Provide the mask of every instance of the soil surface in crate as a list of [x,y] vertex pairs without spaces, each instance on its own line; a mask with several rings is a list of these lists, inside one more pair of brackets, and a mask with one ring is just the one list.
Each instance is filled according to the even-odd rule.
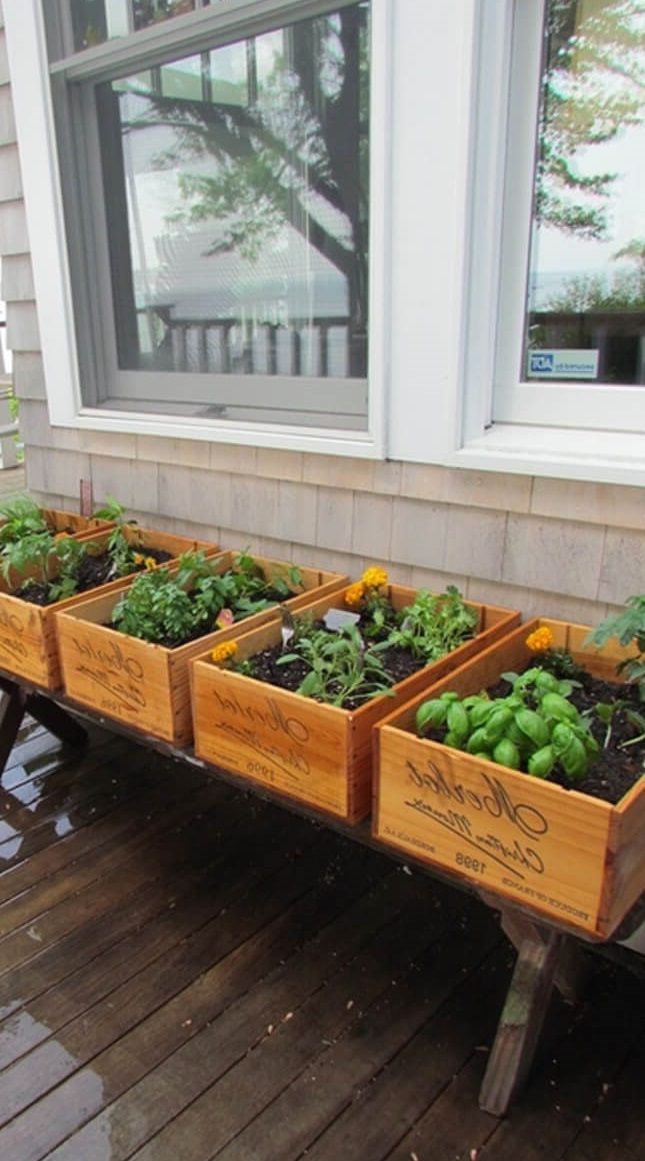
[[[642,729],[629,720],[629,710],[634,711],[645,718],[645,703],[639,700],[638,688],[634,685],[607,682],[581,673],[579,677],[581,684],[573,689],[568,698],[590,724],[591,731],[600,747],[600,753],[592,762],[586,775],[574,783],[556,766],[547,780],[616,805],[644,773],[645,755],[645,738],[627,746],[642,733]],[[607,740],[607,725],[592,711],[595,705],[618,702],[624,703],[612,715],[610,735]],[[511,692],[511,685],[502,680],[486,692],[492,697],[505,697]],[[428,737],[441,742],[446,730],[428,732]]]
[[[303,660],[297,659],[284,665],[280,663],[281,658],[290,652],[288,644],[284,650],[281,644],[253,655],[251,662],[251,675],[258,680],[295,693],[304,679],[310,671],[310,666]],[[410,676],[424,667],[427,663],[426,659],[413,657],[410,651],[399,647],[393,647],[380,654],[392,686]],[[356,700],[349,698],[343,702],[342,708],[352,710],[365,703],[365,699]]]
[[[109,554],[105,553],[89,554],[82,558],[78,571],[78,584],[74,595],[88,591],[119,578],[113,571],[113,564]],[[41,583],[29,582],[14,592],[14,595],[30,603],[45,606],[50,603],[47,587]],[[157,565],[165,563],[172,558],[172,554],[167,551],[147,546],[141,550],[141,555],[154,560]],[[144,571],[145,567],[144,563],[132,566],[132,572]]]

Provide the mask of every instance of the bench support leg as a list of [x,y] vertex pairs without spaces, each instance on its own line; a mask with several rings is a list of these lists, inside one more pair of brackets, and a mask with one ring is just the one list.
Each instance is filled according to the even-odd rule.
[[0,772],[4,769],[15,742],[25,714],[29,714],[62,741],[78,748],[87,742],[88,736],[85,730],[73,717],[57,704],[41,694],[28,692],[15,682],[3,677],[0,681],[0,692],[2,696],[0,703]]
[[480,1092],[479,1103],[482,1109],[496,1116],[503,1116],[526,1078],[531,1065],[551,995],[563,937],[553,930],[545,940],[534,941],[527,939],[522,943]]

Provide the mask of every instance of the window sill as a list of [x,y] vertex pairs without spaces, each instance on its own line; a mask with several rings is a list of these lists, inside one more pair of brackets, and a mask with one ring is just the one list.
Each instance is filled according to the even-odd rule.
[[75,415],[52,415],[50,407],[50,420],[53,426],[71,427],[91,431],[102,431],[179,439],[195,440],[249,446],[377,459],[384,457],[378,435],[374,433],[333,429],[326,431],[322,429],[263,423],[229,423],[215,420],[205,421],[203,417],[192,418],[184,415],[159,415],[123,410],[83,409]]
[[606,432],[567,428],[554,428],[502,423],[494,425],[480,437],[471,440],[447,459],[450,465],[467,469],[497,471],[576,480],[641,486],[645,485],[645,435],[623,432]]

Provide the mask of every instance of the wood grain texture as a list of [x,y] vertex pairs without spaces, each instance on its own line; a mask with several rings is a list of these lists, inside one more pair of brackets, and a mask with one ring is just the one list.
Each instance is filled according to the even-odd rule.
[[388,844],[458,873],[555,919],[560,919],[600,937],[608,937],[645,887],[645,776],[617,806],[527,776],[417,736],[414,731],[415,712],[423,700],[452,688],[463,696],[476,693],[495,683],[503,671],[521,671],[532,656],[524,644],[527,635],[542,624],[553,631],[555,643],[567,648],[594,673],[615,676],[615,667],[629,652],[609,645],[598,651],[583,645],[588,628],[546,620],[532,620],[514,631],[380,723],[378,733],[374,834]]
[[[75,607],[89,598],[87,592],[41,607],[19,599],[11,594],[11,587],[16,587],[18,580],[12,585],[0,577],[0,668],[51,690],[59,689],[62,684],[56,629],[55,614]],[[174,558],[186,551],[199,548],[210,556],[219,552],[216,545],[146,529],[123,529],[127,539],[140,537],[143,547],[154,546],[172,553]],[[111,534],[107,522],[89,521],[82,516],[75,520],[91,525],[90,530],[77,537],[102,552]],[[101,593],[120,593],[129,582],[128,578],[121,578],[89,591],[95,595]],[[66,522],[72,514],[56,513],[65,528],[69,526]]]
[[[206,634],[197,640],[173,649],[132,638],[107,627],[113,608],[130,581],[122,581],[101,590],[93,597],[78,598],[74,606],[67,605],[55,622],[65,692],[78,703],[175,745],[184,746],[192,741],[193,727],[190,695],[189,661],[240,632],[240,625]],[[290,611],[311,599],[315,591],[334,592],[346,582],[342,575],[304,567],[300,571],[303,591],[284,603]],[[287,576],[290,564],[255,556],[269,578],[275,575]],[[214,564],[217,572],[222,573],[235,567],[236,553],[227,551],[217,554]],[[244,626],[260,625],[277,619],[274,606],[245,619]]]
[[[327,705],[220,668],[205,654],[191,665],[195,746],[199,758],[281,791],[292,798],[354,823],[369,815],[372,790],[372,728],[385,715],[496,638],[503,636],[519,619],[518,613],[492,606],[478,605],[478,634],[452,652],[395,685],[389,696],[380,696],[351,711]],[[252,632],[238,632],[236,660],[245,660],[280,641],[280,626],[276,621]],[[319,597],[299,609],[296,615],[319,618],[332,608],[344,608],[342,591],[331,596]],[[395,608],[401,609],[413,602],[416,590],[402,586],[388,586],[387,594]]]

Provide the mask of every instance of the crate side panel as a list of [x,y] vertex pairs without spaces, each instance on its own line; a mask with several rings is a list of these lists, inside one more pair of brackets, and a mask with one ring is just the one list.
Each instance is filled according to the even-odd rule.
[[[174,741],[172,701],[167,654],[168,650],[126,636],[80,616],[78,609],[57,615],[58,642],[65,691],[71,698],[93,710],[170,742]],[[103,605],[108,598],[93,603]]]
[[607,911],[602,915],[601,930],[604,935],[609,936],[645,890],[645,775],[615,809],[610,839],[611,889],[607,901]]
[[0,667],[4,670],[50,689],[58,688],[60,681],[54,624],[49,610],[4,593],[0,592]]
[[314,807],[344,818],[347,812],[347,715],[340,711],[203,662],[194,662],[193,679],[195,746],[197,756],[217,767],[222,767]]
[[470,880],[590,932],[596,931],[602,891],[612,808],[603,803],[477,759],[385,725],[380,731],[379,784],[375,836],[429,863],[444,867]]

